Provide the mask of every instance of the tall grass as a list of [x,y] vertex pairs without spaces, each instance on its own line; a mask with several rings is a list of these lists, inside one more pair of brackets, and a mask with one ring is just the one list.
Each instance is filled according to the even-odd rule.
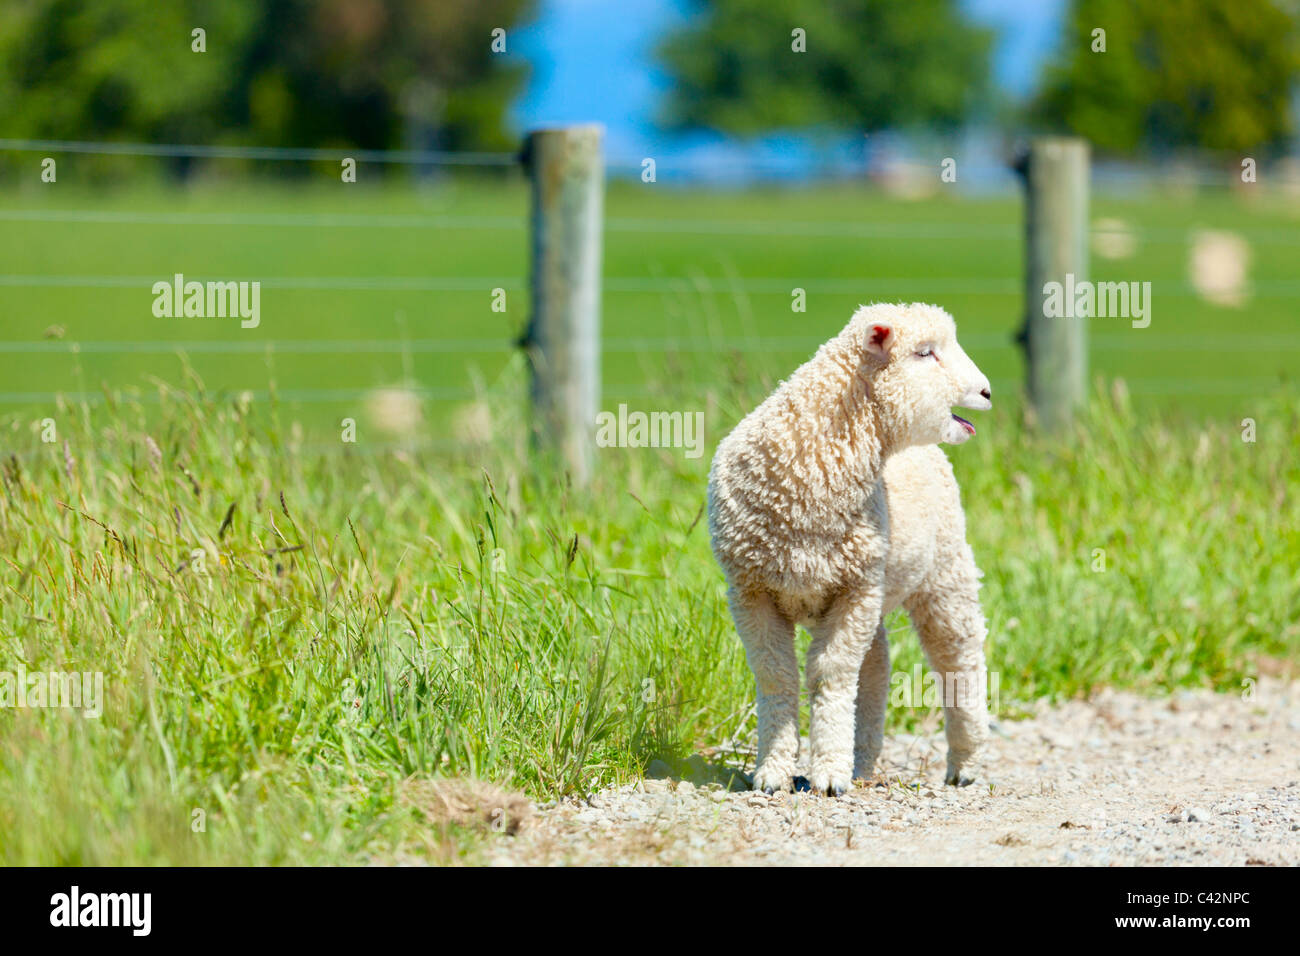
[[[750,677],[730,624],[701,513],[707,463],[671,450],[603,450],[595,485],[582,491],[525,452],[512,408],[497,408],[497,437],[459,456],[367,444],[308,447],[274,407],[160,387],[158,406],[115,392],[101,405],[61,408],[56,442],[42,443],[38,425],[11,419],[0,433],[5,456],[0,511],[0,671],[102,671],[108,699],[98,720],[66,710],[0,707],[0,864],[311,863],[419,858],[441,861],[474,851],[474,837],[438,830],[402,796],[413,780],[458,774],[490,779],[543,798],[633,777],[654,757],[677,757],[752,730]],[[989,656],[1006,702],[1074,695],[1108,684],[1158,691],[1188,684],[1233,689],[1265,667],[1285,666],[1300,647],[1295,569],[1300,565],[1299,430],[1294,391],[1252,401],[1258,441],[1245,443],[1236,424],[1137,417],[1123,396],[1099,392],[1087,417],[1068,438],[1036,438],[1010,406],[982,419],[979,438],[954,452],[990,620]],[[709,400],[710,448],[763,388],[739,377]],[[921,660],[914,640],[895,639],[899,669]],[[891,712],[896,726],[921,714]]]

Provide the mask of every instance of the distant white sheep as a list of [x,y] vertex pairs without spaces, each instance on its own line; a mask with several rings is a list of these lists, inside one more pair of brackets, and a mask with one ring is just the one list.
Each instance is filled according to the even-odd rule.
[[709,526],[714,552],[726,575],[730,607],[757,684],[758,762],[754,787],[768,791],[792,788],[798,756],[798,671],[793,628],[802,623],[812,635],[806,666],[811,705],[809,784],[815,791],[837,795],[871,774],[882,745],[889,677],[888,645],[882,617],[901,605],[907,609],[932,668],[943,677],[948,783],[960,783],[962,771],[987,736],[984,655],[985,621],[978,601],[979,573],[965,535],[965,520],[951,466],[935,443],[961,444],[976,433],[972,424],[950,412],[952,407],[991,408],[990,383],[959,346],[953,319],[940,307],[916,303],[861,306],[841,333],[824,345],[720,443],[713,461],[708,488]]

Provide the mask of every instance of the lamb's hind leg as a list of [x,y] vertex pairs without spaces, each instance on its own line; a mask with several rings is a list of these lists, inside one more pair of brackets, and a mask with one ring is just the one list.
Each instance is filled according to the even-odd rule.
[[889,689],[890,668],[888,639],[885,627],[881,624],[877,627],[874,638],[863,660],[858,679],[855,730],[854,779],[865,780],[871,777],[883,744],[883,733]]
[[761,593],[742,593],[733,589],[728,595],[731,611],[750,666],[756,681],[758,748],[757,768],[754,777],[754,788],[768,792],[792,789],[799,749],[798,716],[799,672],[795,653],[793,624],[779,610],[769,595]]
[[948,747],[945,783],[963,784],[962,768],[970,763],[988,736],[984,642],[987,633],[985,621],[978,599],[978,573],[968,547],[961,547],[962,560],[938,565],[927,581],[905,603],[931,667],[941,682],[945,715],[945,731]]

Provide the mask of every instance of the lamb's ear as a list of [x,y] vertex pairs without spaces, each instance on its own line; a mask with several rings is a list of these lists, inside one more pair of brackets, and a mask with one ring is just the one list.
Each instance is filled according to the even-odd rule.
[[887,359],[896,341],[896,337],[890,325],[877,323],[869,326],[867,332],[866,348],[867,352],[878,356],[883,359]]

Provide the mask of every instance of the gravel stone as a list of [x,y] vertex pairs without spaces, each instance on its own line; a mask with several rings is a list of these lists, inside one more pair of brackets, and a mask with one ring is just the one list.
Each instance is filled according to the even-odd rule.
[[1300,685],[1262,677],[1250,703],[1233,694],[1188,691],[1163,699],[1112,691],[1050,707],[1040,700],[1017,708],[1033,716],[1019,721],[1002,715],[981,759],[972,769],[973,785],[953,788],[942,784],[946,750],[941,731],[887,737],[875,778],[836,799],[805,792],[772,794],[721,789],[749,784],[718,761],[704,759],[651,763],[643,781],[605,788],[587,800],[572,797],[543,804],[516,836],[492,840],[486,862],[502,864],[825,865],[990,865],[1167,866],[1300,865],[1300,725]]

